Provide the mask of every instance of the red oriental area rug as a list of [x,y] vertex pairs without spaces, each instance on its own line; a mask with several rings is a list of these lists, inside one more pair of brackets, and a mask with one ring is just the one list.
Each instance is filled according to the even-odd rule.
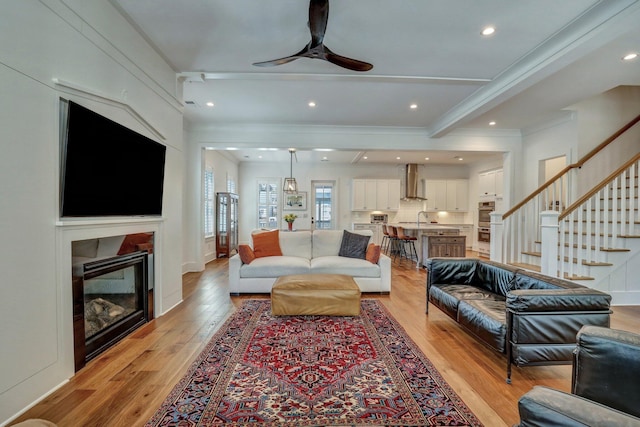
[[361,315],[353,317],[309,316],[272,317],[269,300],[248,300],[227,320],[146,426],[211,426],[223,424],[233,426],[458,426],[481,426],[480,422],[450,387],[381,303],[373,299],[361,301]]

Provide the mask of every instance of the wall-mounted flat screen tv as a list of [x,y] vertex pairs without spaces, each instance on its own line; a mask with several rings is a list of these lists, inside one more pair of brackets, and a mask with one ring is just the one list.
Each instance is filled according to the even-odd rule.
[[61,152],[60,213],[62,217],[158,216],[162,214],[162,206],[166,147],[159,143],[98,114],[71,101],[61,100]]

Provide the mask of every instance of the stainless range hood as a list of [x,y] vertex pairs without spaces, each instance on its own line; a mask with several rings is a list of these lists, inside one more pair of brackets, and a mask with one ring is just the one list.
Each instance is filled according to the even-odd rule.
[[418,193],[419,183],[418,164],[406,164],[405,177],[405,197],[401,200],[427,200],[424,198],[419,196]]

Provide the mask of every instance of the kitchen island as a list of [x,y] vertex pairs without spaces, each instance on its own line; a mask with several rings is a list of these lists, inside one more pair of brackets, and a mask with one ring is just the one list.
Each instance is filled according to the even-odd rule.
[[412,222],[410,223],[390,223],[387,225],[398,227],[402,227],[406,234],[417,237],[418,251],[418,260],[416,260],[416,269],[425,264],[425,260],[430,257],[464,257],[466,254],[466,236],[460,236],[460,228],[453,226],[436,224],[432,223],[422,223]]

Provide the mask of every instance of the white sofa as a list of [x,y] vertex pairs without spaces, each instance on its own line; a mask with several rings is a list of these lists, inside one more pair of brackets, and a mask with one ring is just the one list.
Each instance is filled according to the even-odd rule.
[[[316,230],[312,231],[279,232],[279,242],[283,256],[272,256],[256,258],[249,264],[243,264],[238,253],[229,259],[229,277],[230,293],[234,294],[245,293],[270,293],[273,284],[277,278],[284,275],[318,273],[343,274],[352,276],[362,292],[372,292],[389,293],[391,286],[391,258],[381,253],[377,264],[373,264],[365,259],[361,259],[339,256],[343,233],[343,230]],[[351,231],[363,235],[372,236],[372,232],[368,230]]]

